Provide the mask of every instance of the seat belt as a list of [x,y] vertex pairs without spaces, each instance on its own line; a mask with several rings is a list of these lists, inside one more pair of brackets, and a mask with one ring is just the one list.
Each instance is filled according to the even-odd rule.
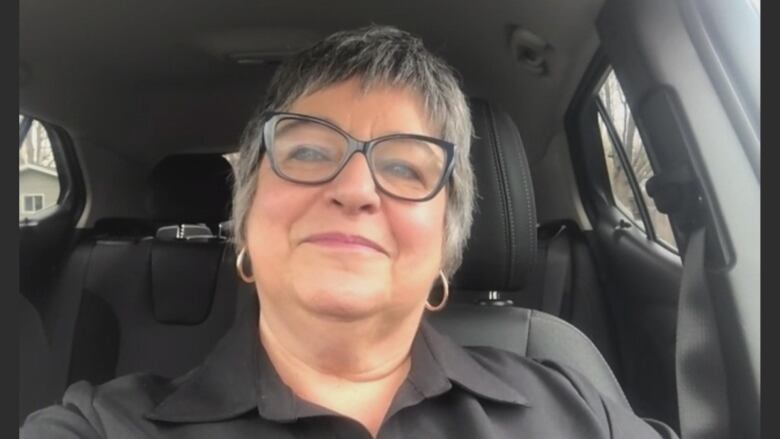
[[713,303],[710,290],[707,285],[705,255],[705,227],[700,227],[690,235],[684,257],[677,316],[675,365],[681,439],[725,439],[731,437],[727,391],[727,385],[719,334],[715,320]]
[[564,223],[551,239],[546,251],[546,263],[543,288],[544,294],[542,298],[542,309],[543,311],[566,320],[569,316],[561,316],[563,301],[570,287],[571,255],[571,250],[567,234],[565,232],[566,226]]

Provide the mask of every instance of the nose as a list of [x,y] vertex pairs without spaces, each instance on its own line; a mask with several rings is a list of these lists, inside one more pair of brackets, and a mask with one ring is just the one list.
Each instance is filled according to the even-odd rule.
[[362,212],[370,213],[376,212],[379,208],[380,198],[367,161],[363,154],[358,153],[353,155],[344,166],[334,180],[327,185],[326,193],[330,203],[344,210],[349,214],[354,214]]

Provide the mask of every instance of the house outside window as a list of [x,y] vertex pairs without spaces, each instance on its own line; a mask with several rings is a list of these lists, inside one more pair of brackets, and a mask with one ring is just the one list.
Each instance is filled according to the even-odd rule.
[[[57,205],[60,193],[60,184],[57,166],[52,148],[51,140],[48,134],[46,127],[37,120],[33,120],[27,133],[19,148],[19,221],[37,212]],[[20,127],[22,120],[20,115]]]
[[26,194],[22,196],[22,205],[21,207],[22,213],[33,213],[43,209],[44,203],[44,194]]

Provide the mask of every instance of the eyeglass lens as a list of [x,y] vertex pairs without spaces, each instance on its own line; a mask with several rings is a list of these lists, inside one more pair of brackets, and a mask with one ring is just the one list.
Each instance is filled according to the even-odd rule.
[[[290,180],[306,183],[316,183],[330,180],[341,169],[350,151],[349,141],[343,134],[324,124],[303,118],[285,117],[277,120],[274,129],[272,152],[277,171]],[[438,187],[446,166],[446,153],[439,145],[413,137],[392,137],[376,143],[370,151],[367,160],[376,181],[386,192],[406,199],[420,199],[428,197]]]

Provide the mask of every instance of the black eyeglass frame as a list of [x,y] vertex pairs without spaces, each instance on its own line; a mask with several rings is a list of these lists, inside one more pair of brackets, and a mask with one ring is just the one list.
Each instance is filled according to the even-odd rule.
[[[383,193],[394,198],[407,201],[420,202],[428,201],[437,195],[447,182],[454,168],[456,145],[450,142],[436,138],[422,135],[401,133],[388,135],[365,141],[357,139],[336,125],[326,120],[303,114],[288,112],[268,112],[264,115],[263,130],[263,142],[262,147],[267,150],[272,170],[281,178],[294,183],[309,185],[319,185],[327,183],[335,179],[340,173],[355,153],[361,152],[366,159],[374,184]],[[323,125],[334,130],[346,139],[348,148],[343,160],[338,166],[333,175],[325,179],[314,181],[302,181],[291,178],[280,171],[274,158],[272,149],[275,128],[279,120],[286,117],[302,119]],[[377,179],[368,156],[375,145],[385,141],[399,138],[421,140],[439,146],[445,153],[445,162],[444,171],[440,179],[434,187],[429,195],[422,198],[413,198],[403,197],[386,190]]]

